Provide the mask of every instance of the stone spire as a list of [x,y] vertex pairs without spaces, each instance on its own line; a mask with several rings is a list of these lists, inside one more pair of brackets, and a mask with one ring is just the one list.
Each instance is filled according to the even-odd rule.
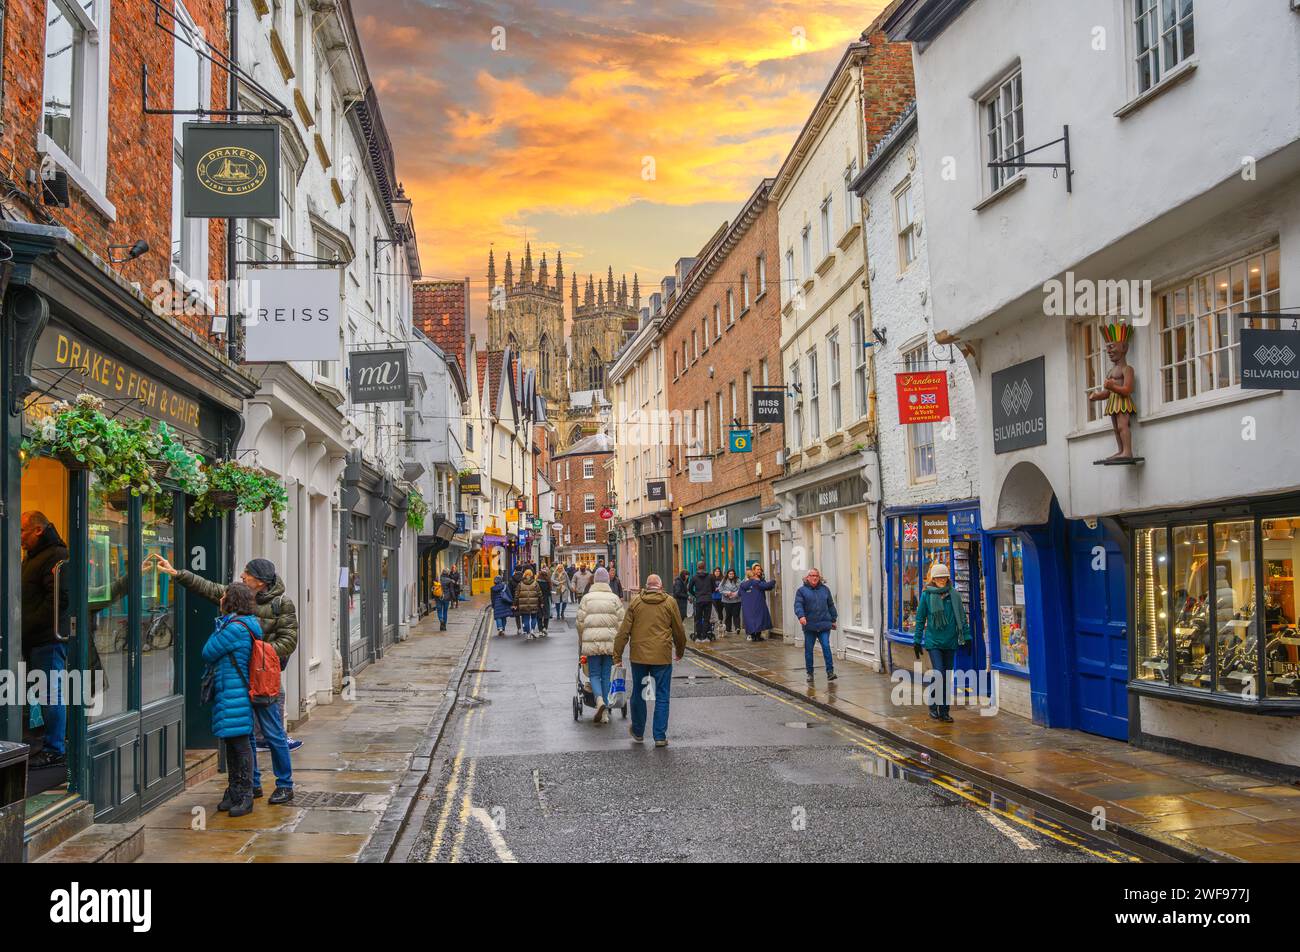
[[603,307],[605,303],[605,284],[600,282],[597,286],[597,305]]
[[593,278],[589,275],[584,294],[584,306],[592,306],[595,302],[595,290]]
[[533,268],[530,243],[526,243],[526,250],[521,271],[520,282],[522,286],[527,287],[533,283]]
[[556,274],[555,287],[556,291],[562,294],[564,290],[562,256],[562,252],[557,251],[556,268]]
[[637,274],[634,273],[632,289],[632,304],[633,308],[639,310],[641,297],[639,287],[639,280]]
[[490,293],[496,288],[496,270],[494,256],[492,249],[490,249],[489,254],[488,269],[487,273],[489,292]]
[[572,308],[573,313],[575,316],[579,305],[578,290],[575,272],[572,276],[571,296]]
[[510,291],[513,287],[513,267],[510,254],[511,253],[507,252],[504,275],[505,288]]
[[608,266],[607,286],[608,290],[606,296],[610,303],[613,303],[615,296],[615,288],[612,270],[612,266]]
[[548,268],[546,254],[547,253],[543,252],[538,274],[538,286],[544,290],[548,283]]

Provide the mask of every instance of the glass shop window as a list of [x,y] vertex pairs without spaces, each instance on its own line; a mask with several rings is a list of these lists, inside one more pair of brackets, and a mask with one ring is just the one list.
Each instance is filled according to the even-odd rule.
[[1209,593],[1209,553],[1207,527],[1202,525],[1175,526],[1172,531],[1172,546],[1174,551],[1173,594],[1175,649],[1175,684],[1189,689],[1210,690],[1212,662]]
[[1263,520],[1261,524],[1263,555],[1263,629],[1265,640],[1266,676],[1264,680],[1265,696],[1277,698],[1300,698],[1300,622],[1297,617],[1294,571],[1300,559],[1300,517]]
[[1169,677],[1168,640],[1169,625],[1168,558],[1166,528],[1162,527],[1137,530],[1135,542],[1136,582],[1135,622],[1137,667],[1136,676],[1138,680],[1167,682]]
[[900,583],[901,631],[913,632],[920,590],[920,572],[919,519],[913,515],[901,519],[901,562]]
[[157,557],[170,561],[176,560],[175,547],[174,497],[168,494],[145,504],[143,508],[143,549],[145,557],[143,568],[141,605],[142,645],[142,699],[145,704],[175,694],[175,645],[178,620],[173,579],[157,570]]
[[1026,599],[1024,572],[1023,542],[1017,537],[1000,537],[995,542],[999,646],[999,658],[1003,664],[1027,670],[1029,657],[1027,638]]
[[1218,662],[1215,687],[1217,691],[1251,697],[1259,697],[1257,627],[1254,623],[1256,579],[1255,538],[1255,521],[1250,519],[1245,521],[1216,523],[1214,527],[1215,573],[1215,623],[1217,631]]
[[104,701],[98,714],[91,708],[87,718],[93,723],[127,711],[130,669],[131,641],[127,599],[130,575],[128,561],[130,531],[128,510],[129,496],[107,492],[98,479],[92,476],[89,495],[88,526],[88,584],[87,593],[90,634],[90,667],[98,676],[102,673]]

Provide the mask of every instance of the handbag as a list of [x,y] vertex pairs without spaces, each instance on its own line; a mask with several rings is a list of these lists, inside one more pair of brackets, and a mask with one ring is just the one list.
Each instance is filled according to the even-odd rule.
[[620,662],[615,664],[611,672],[609,692],[609,707],[619,708],[627,703],[626,672],[624,665]]

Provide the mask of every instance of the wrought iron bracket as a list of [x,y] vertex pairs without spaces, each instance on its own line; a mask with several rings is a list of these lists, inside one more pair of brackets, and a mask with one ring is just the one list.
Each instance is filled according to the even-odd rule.
[[[1004,161],[992,161],[987,164],[989,168],[1011,168],[1015,169],[1034,168],[1049,168],[1053,170],[1053,178],[1057,177],[1058,171],[1064,169],[1065,173],[1067,193],[1072,193],[1072,180],[1074,172],[1071,162],[1071,153],[1069,125],[1064,125],[1062,137],[1035,148],[1024,151]],[[1064,144],[1064,163],[1024,162],[1025,157],[1058,144]]]

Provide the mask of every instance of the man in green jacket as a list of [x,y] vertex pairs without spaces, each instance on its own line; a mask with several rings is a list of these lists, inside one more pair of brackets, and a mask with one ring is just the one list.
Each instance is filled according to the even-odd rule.
[[635,742],[642,743],[647,716],[646,699],[655,701],[653,733],[656,747],[666,747],[673,657],[680,661],[684,655],[686,641],[684,627],[675,600],[664,593],[661,578],[652,573],[646,579],[644,591],[634,598],[627,608],[616,636],[613,651],[614,663],[621,663],[624,648],[631,644],[630,656],[633,681],[630,698],[631,720],[630,732]]
[[[916,657],[920,659],[922,647],[929,655],[932,667],[930,674],[931,684],[925,689],[932,700],[929,706],[930,718],[951,723],[950,708],[950,675],[954,667],[956,650],[970,641],[969,625],[960,595],[950,584],[950,573],[946,564],[936,561],[929,574],[929,581],[920,597],[915,619],[914,646]],[[938,685],[932,683],[937,677]]]
[[[256,558],[247,563],[240,580],[254,591],[256,600],[256,615],[260,622],[264,639],[274,647],[283,667],[296,648],[298,637],[298,625],[295,604],[285,593],[285,585],[277,574],[275,566],[269,559]],[[268,804],[284,804],[293,800],[293,787],[290,750],[301,746],[301,742],[290,741],[285,730],[283,716],[283,690],[276,702],[269,705],[254,705],[257,726],[271,752],[276,785]],[[219,604],[228,586],[201,577],[189,571],[175,569],[166,559],[159,557],[156,564],[160,571],[175,578],[176,583],[194,593]],[[255,757],[253,781],[255,797],[261,797],[260,770]],[[224,799],[218,809],[222,809],[228,803]]]

